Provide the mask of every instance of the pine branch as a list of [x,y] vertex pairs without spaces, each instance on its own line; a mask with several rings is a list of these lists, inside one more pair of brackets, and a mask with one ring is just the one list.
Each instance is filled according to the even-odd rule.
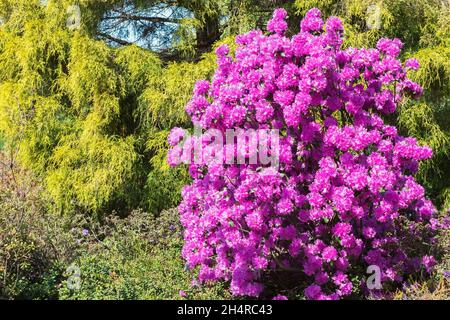
[[101,37],[114,42],[116,43],[124,46],[131,45],[132,43],[122,39],[114,37],[108,34],[101,32],[100,32],[97,34]]

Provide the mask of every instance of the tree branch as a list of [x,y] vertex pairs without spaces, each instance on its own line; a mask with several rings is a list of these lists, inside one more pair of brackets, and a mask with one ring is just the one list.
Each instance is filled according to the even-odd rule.
[[117,20],[117,19],[121,20],[146,21],[154,23],[168,23],[179,24],[180,20],[178,19],[159,17],[144,16],[136,15],[125,13],[120,13],[120,15],[114,16],[107,16],[103,17],[103,20]]
[[133,44],[125,40],[111,36],[111,35],[101,32],[98,33],[99,36],[111,41],[112,41],[124,46],[129,45]]

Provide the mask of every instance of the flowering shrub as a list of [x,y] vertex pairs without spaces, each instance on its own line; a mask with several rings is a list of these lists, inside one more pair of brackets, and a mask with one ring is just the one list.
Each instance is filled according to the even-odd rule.
[[[277,299],[284,298],[281,285],[269,280],[277,272],[290,274],[295,286],[303,288],[308,299],[336,299],[368,290],[362,278],[368,266],[375,265],[381,269],[381,281],[384,288],[401,284],[407,275],[423,270],[430,272],[436,260],[427,253],[441,224],[434,218],[435,208],[413,176],[418,171],[419,161],[432,157],[431,148],[419,146],[414,139],[399,136],[395,127],[385,124],[381,116],[394,113],[399,102],[404,96],[419,97],[422,92],[421,87],[407,78],[407,70],[419,68],[416,60],[408,60],[404,66],[397,58],[403,45],[400,40],[380,39],[376,49],[342,48],[343,25],[337,17],[330,17],[325,24],[318,9],[309,10],[301,24],[301,32],[290,39],[284,35],[287,27],[285,10],[277,9],[268,25],[269,36],[258,29],[237,37],[237,48],[233,58],[227,46],[217,48],[218,68],[211,82],[201,81],[197,83],[193,97],[186,109],[195,125],[224,132],[231,128],[258,129],[276,129],[280,131],[279,168],[257,164],[226,164],[215,161],[189,164],[193,182],[182,191],[183,200],[179,207],[182,223],[185,228],[183,255],[191,269],[199,265],[199,281],[227,280],[234,295],[261,296],[270,288]],[[177,127],[170,136],[169,164],[175,165],[183,143],[192,143],[192,138],[207,143],[203,136],[183,139],[183,131]],[[412,245],[418,238],[424,247]]]

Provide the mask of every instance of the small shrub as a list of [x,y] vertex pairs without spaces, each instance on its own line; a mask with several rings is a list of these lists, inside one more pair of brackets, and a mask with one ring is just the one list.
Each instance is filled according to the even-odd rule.
[[72,233],[68,232],[70,224],[66,219],[50,211],[42,197],[41,188],[30,179],[28,173],[16,167],[14,162],[3,153],[0,153],[0,272],[2,276],[0,280],[0,298],[7,299],[57,299],[57,284],[61,281],[61,277],[65,264],[76,251],[76,236]]

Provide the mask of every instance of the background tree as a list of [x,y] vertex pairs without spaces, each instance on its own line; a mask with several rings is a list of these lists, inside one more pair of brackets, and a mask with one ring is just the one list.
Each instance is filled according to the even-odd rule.
[[[2,1],[0,3],[0,15],[3,21],[0,31],[0,129],[9,147],[25,167],[29,168],[44,181],[51,199],[59,210],[67,214],[75,209],[98,214],[113,210],[126,213],[130,208],[141,206],[156,212],[162,209],[156,205],[151,208],[145,205],[154,199],[159,205],[172,206],[176,204],[175,194],[146,189],[148,175],[154,168],[151,159],[165,143],[147,146],[147,142],[159,137],[164,141],[164,132],[160,126],[154,130],[146,126],[142,121],[149,112],[147,100],[142,95],[153,78],[160,79],[165,73],[159,58],[151,52],[134,46],[112,48],[105,43],[94,39],[88,26],[82,23],[79,29],[69,29],[66,25],[69,1],[50,1],[43,5],[40,1]],[[157,177],[165,182],[165,188],[172,189],[183,180],[179,172],[166,173]],[[96,11],[88,11],[84,6],[82,12],[87,22],[100,14]],[[183,78],[188,87],[191,80],[189,74]],[[172,118],[173,122],[183,123],[183,119]]]
[[214,43],[225,36],[233,35],[248,31],[255,28],[264,28],[267,19],[276,7],[282,6],[292,8],[293,1],[277,0],[265,0],[261,1],[251,0],[178,0],[148,1],[113,0],[104,2],[102,7],[93,2],[86,2],[86,10],[95,11],[101,13],[89,20],[90,28],[96,31],[96,35],[114,46],[137,44],[143,47],[157,52],[163,59],[198,58],[202,54],[210,51]]

